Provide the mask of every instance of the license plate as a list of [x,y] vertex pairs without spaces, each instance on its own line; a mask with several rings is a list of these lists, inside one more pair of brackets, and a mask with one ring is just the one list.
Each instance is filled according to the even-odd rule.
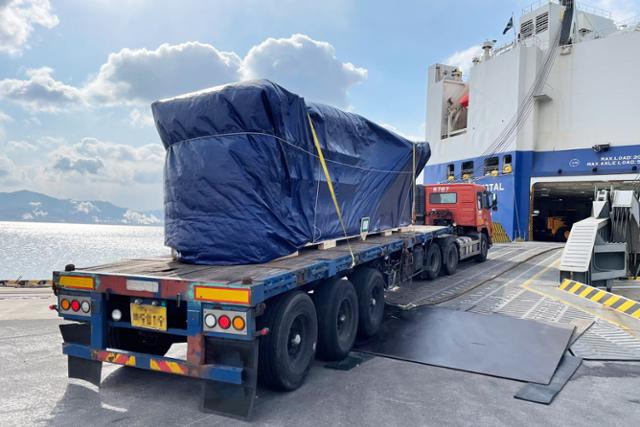
[[142,328],[165,331],[167,330],[167,322],[166,307],[132,303],[130,304],[131,318],[131,322],[132,326]]

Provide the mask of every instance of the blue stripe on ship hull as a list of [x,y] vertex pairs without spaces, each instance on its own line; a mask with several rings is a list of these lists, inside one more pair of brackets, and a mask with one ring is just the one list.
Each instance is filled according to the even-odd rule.
[[[594,180],[598,180],[598,175],[621,174],[637,174],[640,169],[640,145],[610,147],[607,151],[596,152],[591,148],[538,152],[528,151],[504,152],[489,156],[462,159],[446,164],[427,165],[425,169],[425,183],[447,182],[448,165],[453,163],[456,179],[460,179],[462,162],[474,161],[474,179],[498,195],[498,211],[493,213],[494,221],[501,223],[511,239],[519,237],[527,240],[530,200],[530,177],[540,177],[593,176]],[[499,168],[501,172],[504,165],[505,155],[510,155],[512,159],[513,173],[496,176],[484,176],[484,159],[499,156]]]

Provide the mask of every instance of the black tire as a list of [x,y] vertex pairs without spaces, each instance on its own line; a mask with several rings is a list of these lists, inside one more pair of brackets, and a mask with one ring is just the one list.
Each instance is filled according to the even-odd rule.
[[383,321],[385,300],[384,295],[384,288],[385,282],[382,274],[377,269],[366,267],[361,267],[353,274],[349,278],[355,287],[358,303],[358,335],[362,337],[371,337],[377,333]]
[[269,327],[269,333],[265,336],[260,338],[259,349],[259,364],[258,375],[261,383],[280,390],[290,391],[299,388],[303,383],[310,369],[314,358],[317,339],[317,316],[312,300],[307,294],[300,291],[293,291],[278,298],[272,302],[268,303],[266,312],[258,318],[260,327]]
[[459,253],[456,244],[452,241],[448,241],[444,246],[442,251],[443,257],[443,270],[446,275],[452,275],[456,272],[459,262]]
[[318,314],[318,358],[329,361],[341,360],[345,358],[352,347],[358,331],[358,297],[354,286],[348,279],[330,279],[315,289],[315,301]]
[[145,353],[162,356],[166,354],[173,343],[173,339],[169,336],[159,333],[150,333],[133,329],[119,328],[110,328],[108,333],[107,342],[108,347],[134,352]]
[[420,274],[420,278],[426,280],[433,280],[439,276],[441,272],[442,266],[442,254],[439,244],[431,243],[428,248],[425,254],[424,259],[424,264],[422,273]]
[[488,253],[488,240],[484,233],[480,233],[479,237],[480,243],[479,241],[480,247],[480,253],[474,257],[475,261],[480,263],[486,261]]

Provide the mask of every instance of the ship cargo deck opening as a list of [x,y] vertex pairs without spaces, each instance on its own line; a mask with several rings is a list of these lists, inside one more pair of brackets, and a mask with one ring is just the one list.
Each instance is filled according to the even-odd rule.
[[629,180],[607,181],[599,180],[579,181],[574,178],[569,178],[565,180],[536,182],[532,184],[530,218],[529,223],[531,240],[540,241],[550,241],[565,242],[574,223],[590,216],[596,189],[632,189],[636,183]]

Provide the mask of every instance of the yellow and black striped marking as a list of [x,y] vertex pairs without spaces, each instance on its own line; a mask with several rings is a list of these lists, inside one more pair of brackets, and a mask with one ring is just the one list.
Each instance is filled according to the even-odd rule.
[[501,224],[497,222],[492,222],[492,239],[493,243],[510,243],[511,240],[506,233],[505,229]]
[[630,299],[593,287],[569,279],[565,279],[559,286],[560,289],[580,297],[585,298],[640,320],[640,303]]

